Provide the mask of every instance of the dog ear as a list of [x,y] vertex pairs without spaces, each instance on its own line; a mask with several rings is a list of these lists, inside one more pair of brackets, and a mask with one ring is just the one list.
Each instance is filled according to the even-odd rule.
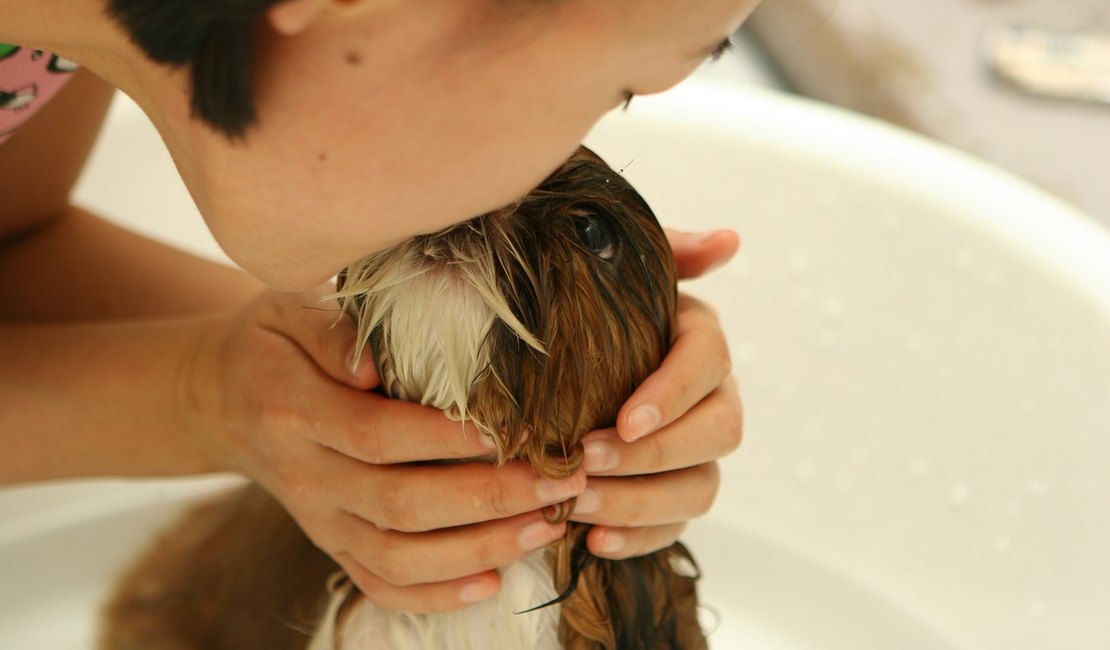
[[488,350],[489,365],[480,375],[472,387],[468,415],[494,441],[499,465],[520,456],[522,446],[531,435],[524,419],[524,405],[531,392],[530,387],[535,381],[528,363],[524,363],[514,371],[507,369],[506,359],[526,359],[536,352],[525,343],[502,321],[497,321],[492,327],[483,344]]

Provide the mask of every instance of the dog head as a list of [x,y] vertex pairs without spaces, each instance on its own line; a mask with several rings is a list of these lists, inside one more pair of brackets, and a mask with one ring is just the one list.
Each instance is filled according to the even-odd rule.
[[668,243],[650,208],[628,182],[588,149],[582,148],[538,187],[516,203],[435,234],[420,236],[359,261],[346,270],[338,295],[359,324],[359,340],[371,346],[386,394],[437,407],[460,419],[469,419],[494,440],[500,463],[516,457],[528,461],[541,473],[552,477],[572,473],[581,462],[581,436],[592,429],[613,424],[620,405],[663,358],[669,346],[676,301],[676,273]]

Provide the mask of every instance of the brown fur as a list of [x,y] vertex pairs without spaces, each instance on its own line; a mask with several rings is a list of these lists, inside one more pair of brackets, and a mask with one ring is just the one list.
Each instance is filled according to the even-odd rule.
[[323,584],[338,565],[314,546],[275,500],[253,483],[230,494],[198,506],[158,539],[121,581],[105,610],[105,623],[99,647],[114,650],[291,650],[303,648],[322,611]]
[[[612,425],[622,402],[662,360],[669,346],[676,302],[675,269],[664,234],[636,191],[588,150],[583,149],[520,203],[484,216],[481,229],[459,227],[425,238],[425,250],[435,249],[436,238],[481,236],[494,260],[500,289],[519,322],[543,344],[542,352],[529,345],[502,320],[487,334],[490,361],[472,387],[466,415],[498,438],[499,462],[519,457],[531,463],[542,476],[569,476],[582,463],[582,435],[597,428]],[[311,627],[323,604],[325,578],[336,566],[312,545],[278,505],[256,486],[221,501],[201,507],[156,546],[124,580],[107,611],[107,630],[101,647],[111,650],[221,648],[302,648],[308,640],[297,626]],[[575,589],[561,605],[560,639],[569,650],[703,649],[706,642],[697,624],[694,580],[675,571],[673,558],[691,559],[681,543],[644,557],[617,562],[585,556],[584,538],[589,526],[572,522],[564,539],[550,548],[556,590]],[[593,254],[580,233],[588,218],[612,234],[611,256]],[[359,313],[374,296],[351,296],[344,302],[352,313]],[[377,360],[388,359],[375,331],[368,333]],[[393,369],[381,366],[383,378]]]

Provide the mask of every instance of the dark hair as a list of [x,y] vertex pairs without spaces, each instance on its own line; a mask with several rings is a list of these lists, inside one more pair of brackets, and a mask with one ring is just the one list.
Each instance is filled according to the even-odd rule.
[[257,120],[252,93],[251,73],[253,44],[259,17],[279,0],[108,0],[108,13],[125,28],[130,38],[154,61],[177,67],[188,66],[191,74],[191,113],[217,130],[233,138],[242,137],[248,127]]

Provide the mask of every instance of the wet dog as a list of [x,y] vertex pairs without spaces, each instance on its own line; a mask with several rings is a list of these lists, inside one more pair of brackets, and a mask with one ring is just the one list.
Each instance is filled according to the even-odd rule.
[[[369,346],[387,395],[440,408],[451,418],[469,421],[492,440],[497,453],[490,462],[528,461],[541,476],[565,477],[583,462],[582,435],[614,423],[619,407],[641,381],[660,364],[669,347],[676,306],[676,270],[665,235],[640,194],[593,153],[583,148],[519,202],[432,235],[420,236],[359,261],[341,275],[337,298],[358,324],[360,346]],[[588,525],[571,522],[563,539],[503,569],[501,591],[495,598],[453,613],[415,614],[383,610],[358,593],[328,557],[315,548],[279,505],[253,484],[196,509],[157,542],[122,581],[107,608],[101,647],[110,650],[302,648],[329,650],[430,648],[443,649],[697,649],[707,645],[696,620],[696,565],[681,543],[634,560],[606,560],[590,555],[584,546]],[[548,512],[551,521],[568,519],[573,504]]]

